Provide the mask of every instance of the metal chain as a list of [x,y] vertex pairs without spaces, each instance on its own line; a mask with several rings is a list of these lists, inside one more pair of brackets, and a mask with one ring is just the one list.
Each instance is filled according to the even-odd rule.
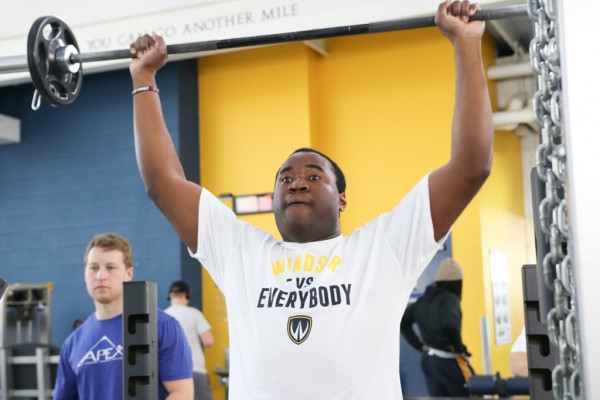
[[568,220],[568,206],[565,196],[565,188],[567,179],[566,160],[567,154],[563,143],[561,95],[560,64],[558,41],[556,5],[554,0],[529,0],[529,15],[534,25],[534,37],[530,44],[530,61],[537,80],[537,90],[533,99],[534,113],[541,132],[541,142],[536,152],[537,174],[545,184],[545,196],[539,205],[540,227],[548,241],[550,250],[545,256],[542,265],[545,284],[554,294],[554,306],[548,314],[548,335],[551,342],[557,349],[559,360],[552,373],[553,383],[553,395],[556,400],[572,399],[580,399],[582,395],[582,384],[579,369],[579,344],[576,318],[575,289],[573,279],[573,267],[569,253],[571,248]]

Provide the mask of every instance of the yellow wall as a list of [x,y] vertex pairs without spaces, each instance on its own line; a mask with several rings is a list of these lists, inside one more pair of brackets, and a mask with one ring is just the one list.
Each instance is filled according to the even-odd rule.
[[[426,173],[447,161],[450,149],[450,132],[454,95],[454,67],[451,44],[434,28],[332,39],[327,40],[328,56],[322,56],[300,43],[237,52],[203,58],[199,62],[201,183],[217,195],[223,193],[246,194],[272,191],[276,169],[295,148],[309,146],[325,152],[338,162],[346,174],[348,207],[342,217],[342,232],[347,234],[373,217],[392,208],[407,191]],[[492,178],[456,224],[453,233],[454,255],[464,267],[466,278],[463,305],[465,342],[474,354],[473,365],[481,373],[479,317],[491,313],[485,246],[502,246],[514,251],[506,232],[494,231],[486,224],[502,222],[505,215],[522,219],[523,210],[514,205],[523,197],[512,188],[520,185],[520,171],[518,139],[508,132],[496,138],[495,164]],[[228,346],[227,321],[223,298],[208,275],[203,271],[203,296],[204,310],[217,338],[217,345],[207,350],[207,366],[209,371],[223,365],[223,349]],[[278,236],[271,213],[243,218]],[[505,347],[494,350],[494,369],[503,371]],[[493,44],[487,39],[484,55],[486,66],[494,62]],[[223,392],[212,375],[217,400],[223,399]],[[499,193],[509,189],[512,197],[500,200]],[[518,260],[520,250],[516,249],[511,259]]]
[[[481,206],[481,255],[483,270],[483,282],[485,290],[485,314],[489,317],[490,337],[493,344],[492,348],[493,372],[500,371],[503,376],[512,376],[508,368],[508,357],[512,344],[520,332],[524,319],[522,286],[521,281],[521,269],[524,264],[533,262],[535,255],[529,253],[526,236],[528,232],[524,212],[524,199],[521,168],[521,141],[513,132],[499,131],[495,134],[494,168],[488,182],[480,194]],[[493,312],[492,289],[490,273],[490,249],[502,251],[507,255],[509,269],[508,284],[509,313],[511,324],[511,343],[499,345],[495,345],[495,332],[493,324]]]

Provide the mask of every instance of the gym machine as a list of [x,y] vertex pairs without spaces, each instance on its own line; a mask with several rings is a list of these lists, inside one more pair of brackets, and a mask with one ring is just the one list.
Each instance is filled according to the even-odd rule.
[[0,298],[0,399],[5,400],[16,398],[34,398],[39,400],[52,398],[52,385],[56,377],[59,349],[50,345],[51,331],[51,295],[52,285],[48,283],[14,283],[5,286],[5,295]]

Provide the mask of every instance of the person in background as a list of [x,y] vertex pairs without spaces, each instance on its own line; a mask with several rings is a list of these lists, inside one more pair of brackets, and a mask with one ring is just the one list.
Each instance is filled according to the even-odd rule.
[[213,396],[205,364],[204,350],[214,344],[214,337],[210,329],[210,325],[201,311],[193,307],[189,306],[191,292],[188,284],[183,281],[176,281],[171,284],[168,295],[171,306],[165,309],[165,313],[172,316],[181,324],[192,352],[193,365],[194,397],[195,400],[213,400]]
[[[123,236],[113,233],[98,234],[90,241],[84,255],[84,278],[87,290],[94,303],[95,311],[78,327],[69,335],[61,347],[54,396],[54,400],[96,400],[121,399],[123,395],[123,347],[122,343],[123,283],[133,279],[133,258],[130,244]],[[180,400],[191,400],[193,396],[192,367],[191,352],[181,327],[176,320],[158,309],[158,363],[159,399]]]
[[72,331],[73,331],[79,327],[84,321],[83,319],[77,319],[73,322],[72,327]]
[[519,335],[513,344],[509,356],[509,368],[511,372],[520,377],[528,377],[529,375],[527,352],[526,335],[525,331],[525,327],[523,327]]
[[[430,397],[464,397],[469,395],[465,385],[474,373],[468,359],[470,355],[461,338],[462,315],[460,303],[462,291],[463,275],[462,268],[453,258],[445,258],[441,262],[436,275],[434,284],[428,286],[423,295],[415,302],[407,307],[401,322],[401,332],[410,345],[422,353],[421,365]],[[414,323],[419,329],[423,341],[417,336],[413,328]]]

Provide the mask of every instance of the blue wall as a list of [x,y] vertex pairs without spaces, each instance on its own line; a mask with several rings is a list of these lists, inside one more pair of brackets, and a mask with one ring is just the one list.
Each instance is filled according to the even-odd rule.
[[[128,238],[133,246],[135,280],[154,280],[158,282],[158,306],[167,307],[166,291],[173,280],[184,278],[190,282],[194,291],[193,305],[200,306],[200,268],[189,256],[172,228],[146,195],[135,161],[132,116],[131,81],[127,70],[90,75],[84,77],[81,93],[73,104],[54,108],[43,102],[41,109],[34,112],[30,107],[34,87],[29,84],[0,88],[0,113],[21,119],[21,143],[0,146],[0,276],[10,283],[52,283],[52,344],[60,345],[69,333],[73,320],[89,315],[93,310],[93,304],[86,291],[83,279],[83,254],[91,236],[103,232],[117,232]],[[167,124],[180,152],[188,178],[198,181],[198,126],[197,73],[195,60],[168,64],[157,76]]]

